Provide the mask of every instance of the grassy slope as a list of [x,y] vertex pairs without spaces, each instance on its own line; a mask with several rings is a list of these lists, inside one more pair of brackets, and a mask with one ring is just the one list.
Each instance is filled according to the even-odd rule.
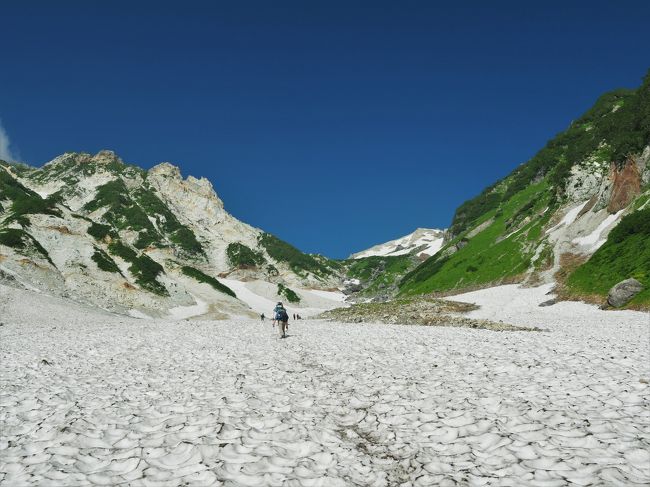
[[402,255],[400,256],[374,256],[343,261],[347,277],[360,280],[366,287],[360,294],[364,296],[372,296],[395,285],[407,272],[415,266],[415,259],[409,255]]
[[[551,215],[549,210],[542,216],[538,216],[548,205],[551,198],[547,181],[543,181],[537,184],[529,186],[512,197],[507,202],[483,215],[478,224],[493,220],[485,229],[473,237],[466,240],[466,245],[448,257],[440,256],[429,259],[405,276],[400,284],[400,295],[408,295],[459,288],[500,281],[520,274],[527,270],[530,265],[535,246],[533,244],[540,236],[542,227]],[[467,234],[463,233],[445,247],[453,246]],[[524,221],[526,217],[532,217],[529,222]]]
[[[515,169],[509,176],[489,187],[476,197],[463,203],[457,210],[450,230],[454,238],[441,252],[406,275],[400,284],[400,294],[404,295],[465,288],[481,284],[496,283],[516,276],[530,267],[534,241],[542,241],[541,230],[553,211],[563,200],[564,185],[572,167],[590,157],[607,162],[622,163],[629,154],[639,153],[650,141],[650,71],[638,90],[617,90],[601,96],[591,109],[552,140],[529,161]],[[509,233],[509,228],[519,228],[522,216],[533,215],[533,221],[529,222],[515,235],[502,241],[497,241]],[[493,222],[479,234],[470,238],[467,231],[493,218]],[[447,257],[445,251],[458,243],[466,244],[463,248]],[[549,259],[546,250],[538,262],[545,262]],[[549,206],[549,211],[542,215],[540,210]]]
[[578,295],[587,294],[605,296],[613,285],[625,279],[632,277],[638,279],[646,287],[629,305],[650,307],[650,207],[626,215],[616,227],[611,231],[605,244],[597,250],[587,262],[576,269],[569,277],[566,284],[569,291]]
[[[456,211],[450,230],[452,234],[458,235],[472,226],[474,222],[487,212],[495,209],[502,203],[529,185],[532,180],[547,175],[550,183],[557,188],[553,195],[561,198],[564,183],[574,165],[584,160],[590,155],[595,155],[608,162],[622,163],[629,153],[639,153],[650,139],[650,70],[638,90],[616,90],[602,95],[591,108],[568,128],[554,137],[533,158],[516,168],[508,177],[505,189],[501,181],[487,188],[476,197],[463,203]],[[608,142],[606,148],[601,145],[602,141]]]

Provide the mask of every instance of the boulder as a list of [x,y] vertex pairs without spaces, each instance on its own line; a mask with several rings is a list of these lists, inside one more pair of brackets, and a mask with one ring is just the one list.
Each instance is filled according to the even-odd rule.
[[546,307],[551,306],[557,303],[557,300],[554,298],[543,302],[538,305],[540,307]]
[[620,282],[613,286],[609,291],[607,299],[608,304],[615,307],[619,307],[627,303],[636,295],[643,290],[643,284],[634,278],[630,278]]

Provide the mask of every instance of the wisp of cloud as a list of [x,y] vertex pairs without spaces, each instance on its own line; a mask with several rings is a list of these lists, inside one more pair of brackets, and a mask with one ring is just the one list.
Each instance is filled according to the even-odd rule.
[[3,126],[0,120],[0,159],[7,161],[15,161],[15,157],[10,147],[11,143],[10,139]]

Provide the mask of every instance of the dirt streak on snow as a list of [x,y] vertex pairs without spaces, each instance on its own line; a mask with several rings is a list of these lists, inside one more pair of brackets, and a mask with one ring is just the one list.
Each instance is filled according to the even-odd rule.
[[647,382],[649,371],[648,316],[641,313],[611,313],[577,307],[531,308],[546,289],[497,288],[459,297],[483,302],[490,316],[498,306],[506,306],[502,319],[549,328],[548,332],[497,332],[462,328],[344,324],[304,320],[291,324],[290,337],[281,341],[271,327],[256,320],[190,322],[137,320],[95,311],[58,299],[0,286],[0,483],[4,485],[255,486],[367,486],[500,485],[534,486],[593,485],[642,485],[650,482],[650,396]]

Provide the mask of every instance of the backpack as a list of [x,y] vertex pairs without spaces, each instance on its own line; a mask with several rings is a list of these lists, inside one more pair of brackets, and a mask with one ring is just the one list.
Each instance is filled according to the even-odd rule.
[[287,313],[285,309],[281,308],[276,314],[276,320],[283,321],[288,321],[289,318]]

